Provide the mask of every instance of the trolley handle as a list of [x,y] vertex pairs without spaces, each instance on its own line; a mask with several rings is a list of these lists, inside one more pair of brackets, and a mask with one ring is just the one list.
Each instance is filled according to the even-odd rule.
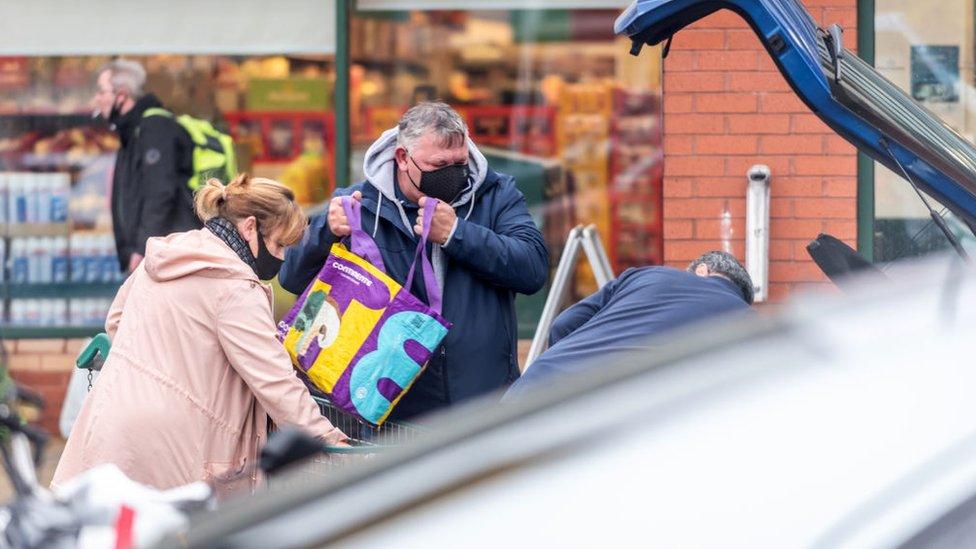
[[76,366],[80,369],[87,369],[91,371],[96,371],[101,369],[101,367],[108,355],[111,347],[111,342],[106,333],[99,333],[91,339],[85,348],[81,351],[76,360]]
[[322,445],[322,453],[328,454],[345,455],[356,455],[371,454],[394,448],[395,446],[374,444],[362,441],[355,440],[351,440],[351,446]]

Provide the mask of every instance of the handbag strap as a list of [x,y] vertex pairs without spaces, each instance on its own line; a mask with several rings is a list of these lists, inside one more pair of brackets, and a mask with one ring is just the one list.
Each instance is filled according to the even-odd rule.
[[423,208],[423,224],[419,242],[414,255],[414,261],[410,269],[404,286],[408,291],[412,286],[415,271],[418,261],[422,266],[424,282],[429,304],[432,309],[440,315],[442,308],[442,298],[441,291],[437,283],[433,267],[428,257],[426,247],[430,231],[433,216],[439,201],[428,197]]
[[379,250],[373,238],[366,232],[362,229],[361,214],[361,203],[349,196],[343,196],[340,200],[352,232],[349,237],[350,246],[350,250],[355,254],[366,259],[370,263],[385,273],[385,265]]

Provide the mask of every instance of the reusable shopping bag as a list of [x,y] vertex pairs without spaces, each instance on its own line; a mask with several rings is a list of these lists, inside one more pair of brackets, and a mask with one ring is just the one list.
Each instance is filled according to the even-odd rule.
[[[342,243],[333,244],[328,258],[319,272],[278,326],[278,337],[283,343],[296,367],[318,388],[327,394],[332,404],[375,425],[382,424],[400,399],[422,373],[430,357],[452,325],[440,315],[442,298],[426,248],[436,201],[430,200],[425,204],[423,229],[407,279],[402,286],[386,274],[381,255],[374,241],[361,227],[361,207],[358,201],[344,196],[342,204],[352,230],[348,247]],[[422,270],[429,306],[408,292],[419,264]]]

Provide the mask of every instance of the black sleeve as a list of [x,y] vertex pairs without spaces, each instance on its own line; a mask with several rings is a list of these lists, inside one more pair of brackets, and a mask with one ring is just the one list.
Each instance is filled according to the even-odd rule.
[[176,122],[169,118],[161,116],[150,116],[141,121],[138,140],[139,168],[139,186],[141,190],[142,205],[133,252],[145,255],[146,240],[151,237],[168,235],[172,230],[177,208],[181,207],[181,195],[183,186],[187,185],[187,178],[180,166],[186,162],[184,156],[190,153],[191,148],[188,135]]

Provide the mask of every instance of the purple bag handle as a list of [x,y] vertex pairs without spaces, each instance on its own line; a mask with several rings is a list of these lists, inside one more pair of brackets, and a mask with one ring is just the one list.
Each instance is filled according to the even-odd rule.
[[361,203],[348,196],[344,196],[340,199],[351,229],[351,234],[349,238],[350,244],[350,250],[355,254],[366,259],[370,263],[385,273],[385,266],[380,253],[373,239],[369,234],[362,230],[361,213]]
[[409,291],[412,286],[413,279],[417,263],[421,262],[427,296],[431,308],[440,315],[442,308],[442,295],[437,283],[433,268],[428,258],[426,248],[433,216],[439,200],[428,198],[423,209],[423,217],[424,221],[419,243],[415,252],[414,261],[409,271],[404,287]]

